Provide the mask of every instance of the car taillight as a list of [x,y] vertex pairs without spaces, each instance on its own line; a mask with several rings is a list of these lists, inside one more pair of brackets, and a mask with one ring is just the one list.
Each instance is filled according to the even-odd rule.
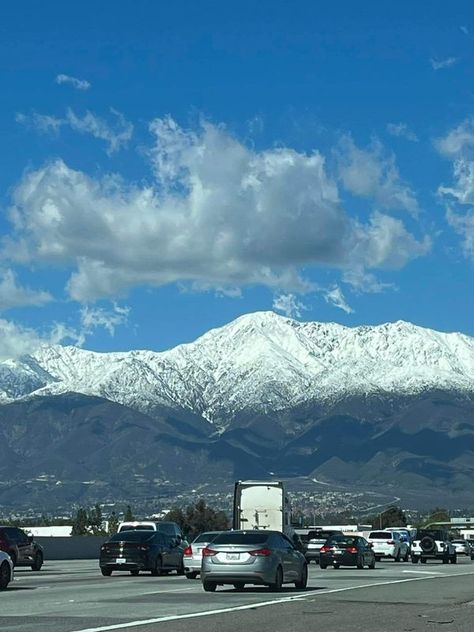
[[266,548],[262,548],[257,550],[249,551],[249,555],[254,556],[268,556],[272,554],[272,552],[270,549]]
[[202,550],[202,556],[204,557],[208,557],[212,556],[217,555],[217,551],[211,549],[207,547]]
[[356,547],[350,546],[351,547],[347,547],[346,550],[349,553],[357,553],[358,551]]
[[320,552],[321,552],[325,553],[330,551],[332,547],[328,546],[325,545],[320,548]]
[[395,543],[395,541],[394,540],[390,540],[385,542],[390,545],[394,545]]
[[190,546],[188,546],[184,549],[183,554],[185,556],[192,556],[192,547]]

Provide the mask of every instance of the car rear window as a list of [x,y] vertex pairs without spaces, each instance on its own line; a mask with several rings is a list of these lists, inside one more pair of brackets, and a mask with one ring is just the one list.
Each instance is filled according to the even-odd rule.
[[172,536],[176,536],[177,532],[176,527],[173,523],[157,523],[157,530],[168,535]]
[[203,542],[207,543],[208,542],[214,541],[214,540],[218,534],[218,532],[206,532],[199,535],[195,538],[194,543],[198,543]]
[[229,532],[227,533],[222,533],[213,540],[213,544],[262,544],[266,542],[269,538],[269,534],[264,532],[260,532],[254,533],[255,532],[243,533]]
[[116,541],[128,541],[132,542],[141,541],[145,541],[153,537],[153,532],[149,530],[148,531],[144,530],[134,529],[117,533],[112,536],[109,541],[113,542]]
[[333,530],[318,530],[314,531],[310,531],[308,534],[308,539],[324,539],[324,540],[334,535],[338,535],[341,534],[342,536],[341,532]]
[[382,531],[379,531],[375,532],[371,532],[369,536],[369,538],[374,539],[382,539],[386,540],[388,539],[392,539],[392,533],[390,532]]
[[330,537],[327,541],[327,544],[333,545],[334,544],[338,545],[351,546],[355,545],[357,542],[357,537],[355,537],[340,535],[342,536],[334,536]]
[[127,531],[137,530],[148,531],[154,531],[154,529],[152,525],[124,525],[120,528],[120,532]]

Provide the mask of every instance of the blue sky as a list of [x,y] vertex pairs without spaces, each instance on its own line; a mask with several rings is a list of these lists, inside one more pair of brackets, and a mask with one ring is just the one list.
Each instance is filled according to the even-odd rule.
[[0,103],[0,192],[2,240],[0,244],[0,358],[26,352],[40,342],[77,343],[96,350],[166,349],[251,311],[271,309],[306,320],[328,320],[350,325],[371,324],[402,319],[433,328],[474,334],[473,307],[474,211],[474,12],[469,3],[347,2],[189,2],[115,1],[70,3],[28,1],[2,6],[0,49],[2,96]]

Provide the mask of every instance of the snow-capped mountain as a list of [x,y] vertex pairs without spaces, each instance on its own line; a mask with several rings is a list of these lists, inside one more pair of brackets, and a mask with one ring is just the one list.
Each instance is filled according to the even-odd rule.
[[119,353],[97,353],[73,347],[43,347],[32,355],[0,363],[0,390],[3,404],[34,395],[51,395],[69,392],[99,396],[147,414],[157,406],[191,411],[221,429],[225,429],[236,415],[249,410],[263,414],[291,409],[310,403],[330,404],[347,397],[371,395],[414,395],[431,390],[474,393],[474,339],[459,333],[442,333],[403,322],[351,328],[332,323],[300,322],[268,312],[259,312],[240,317],[226,326],[208,332],[193,343],[181,345],[166,352],[134,351]]

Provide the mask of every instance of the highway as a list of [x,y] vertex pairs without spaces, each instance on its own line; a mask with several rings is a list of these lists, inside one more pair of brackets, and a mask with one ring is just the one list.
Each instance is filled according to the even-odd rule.
[[6,591],[0,593],[0,631],[6,632],[102,632],[117,630],[132,632],[182,632],[192,630],[211,632],[234,632],[238,630],[265,632],[292,632],[296,630],[321,630],[329,632],[414,632],[440,629],[458,632],[471,632],[474,628],[474,562],[460,558],[458,565],[445,565],[435,562],[416,566],[409,563],[380,562],[374,570],[349,568],[321,570],[311,563],[309,584],[307,591],[298,591],[289,585],[280,593],[272,593],[264,588],[249,587],[243,592],[237,592],[231,587],[219,587],[216,593],[204,593],[199,580],[190,580],[174,575],[155,577],[145,574],[135,577],[125,573],[114,573],[111,578],[102,577],[96,561],[67,561],[47,562],[40,572],[17,568],[15,580]]

